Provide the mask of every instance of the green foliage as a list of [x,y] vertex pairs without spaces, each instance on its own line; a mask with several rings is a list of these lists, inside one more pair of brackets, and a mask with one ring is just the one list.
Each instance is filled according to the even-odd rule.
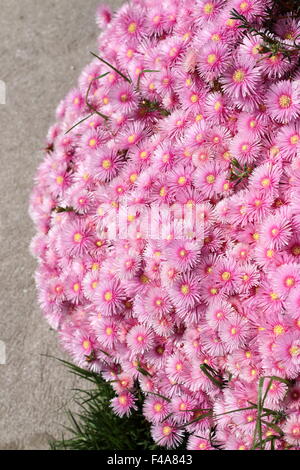
[[[142,413],[144,397],[137,383],[132,391],[137,399],[136,405],[139,408],[128,417],[121,418],[115,415],[110,406],[110,400],[116,396],[111,384],[103,379],[99,374],[82,369],[66,361],[60,360],[69,370],[73,374],[81,379],[90,383],[90,389],[74,389],[75,394],[74,401],[79,408],[79,412],[66,411],[71,425],[64,427],[72,437],[50,442],[51,450],[156,450],[161,448],[152,439],[150,432],[150,424],[144,417]],[[282,423],[286,417],[283,410],[273,410],[265,407],[265,402],[274,381],[281,382],[288,386],[292,383],[277,376],[266,376],[260,378],[258,385],[257,403],[248,402],[249,406],[228,411],[215,415],[212,408],[194,409],[195,414],[192,420],[178,427],[178,429],[186,430],[188,425],[207,418],[217,419],[221,416],[248,410],[256,410],[256,424],[253,436],[252,450],[264,450],[269,442],[273,449],[276,441],[283,438]],[[200,369],[212,382],[215,386],[222,389],[227,387],[232,377],[224,378],[215,370],[206,364],[201,364]],[[216,424],[210,428],[209,442],[217,450],[222,449],[216,440]],[[185,436],[178,450],[185,450],[189,433],[185,431]],[[153,392],[148,392],[169,401],[167,397]],[[267,380],[267,385],[264,392],[264,385]],[[172,414],[171,412],[165,419],[169,418]],[[268,434],[262,431],[268,429]]]
[[74,390],[75,393],[74,400],[80,410],[76,414],[68,409],[67,414],[71,425],[64,428],[72,435],[69,439],[62,438],[61,440],[52,441],[50,444],[52,450],[154,450],[160,448],[154,444],[150,434],[150,426],[143,416],[142,411],[143,398],[139,390],[135,390],[139,398],[137,402],[138,408],[131,416],[121,418],[115,415],[109,405],[110,400],[114,398],[115,394],[110,384],[100,377],[100,375],[80,368],[72,364],[65,361],[59,361],[67,366],[71,373],[84,380],[90,382],[91,386],[89,390],[79,388]]
[[286,42],[274,37],[273,27],[279,18],[286,17],[287,13],[289,17],[300,18],[300,7],[299,0],[274,0],[272,7],[267,9],[266,16],[263,26],[264,26],[264,30],[257,27],[247,20],[245,16],[241,14],[234,8],[231,12],[231,18],[239,22],[239,28],[242,29],[245,35],[259,36],[263,41],[262,45],[259,52],[271,55],[281,54],[289,59],[294,55],[298,56],[300,50],[299,39],[299,35],[292,40],[294,41]]

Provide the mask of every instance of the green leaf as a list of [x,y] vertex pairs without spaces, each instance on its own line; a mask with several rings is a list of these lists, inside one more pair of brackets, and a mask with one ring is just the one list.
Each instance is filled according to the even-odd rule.
[[132,80],[128,77],[125,75],[115,67],[104,59],[93,52],[90,51],[91,54],[105,64],[115,71],[117,73],[128,82],[131,83],[132,83]]

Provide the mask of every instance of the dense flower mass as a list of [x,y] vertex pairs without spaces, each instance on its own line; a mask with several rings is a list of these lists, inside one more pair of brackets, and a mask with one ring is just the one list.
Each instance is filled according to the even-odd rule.
[[[160,445],[175,449],[188,436],[187,449],[251,449],[263,444],[266,449],[300,449],[300,71],[297,51],[288,57],[280,50],[271,54],[263,49],[263,36],[246,32],[232,15],[234,9],[259,31],[264,31],[263,20],[273,0],[131,0],[114,15],[107,6],[97,9],[97,24],[105,30],[100,34],[96,54],[81,74],[77,85],[57,107],[56,122],[49,130],[45,157],[38,170],[29,210],[38,230],[30,246],[39,263],[36,275],[39,301],[47,319],[58,331],[62,343],[77,364],[101,373],[111,383],[117,394],[110,405],[120,417],[135,411],[137,385],[145,392],[144,415],[152,424],[152,438]],[[277,38],[289,48],[299,43],[300,19],[287,15],[274,21],[273,41]],[[192,222],[185,237],[180,237],[182,216],[181,208],[192,208],[201,222],[202,236],[195,232]],[[125,218],[127,231],[112,238],[110,229],[117,215]],[[174,208],[171,229],[161,218],[160,207]],[[149,216],[164,228],[159,238],[149,231]]]

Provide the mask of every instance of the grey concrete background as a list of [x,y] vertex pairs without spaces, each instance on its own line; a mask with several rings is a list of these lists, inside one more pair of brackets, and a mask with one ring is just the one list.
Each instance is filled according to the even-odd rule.
[[[28,246],[34,231],[27,213],[28,199],[36,167],[41,157],[40,149],[43,145],[47,130],[54,118],[55,107],[71,87],[75,85],[80,69],[90,61],[89,50],[95,48],[98,29],[93,19],[98,0],[0,0],[0,79],[6,83],[7,90],[6,105],[0,105],[0,308],[0,341],[5,341],[7,357],[5,365],[0,365],[0,449],[47,449],[49,438],[60,437],[65,418],[64,407],[71,406],[71,389],[74,385],[74,378],[57,362],[41,355],[48,354],[58,357],[64,357],[57,343],[56,335],[48,326],[37,307],[33,275],[35,264],[28,251]],[[115,7],[121,4],[122,0],[109,2]]]

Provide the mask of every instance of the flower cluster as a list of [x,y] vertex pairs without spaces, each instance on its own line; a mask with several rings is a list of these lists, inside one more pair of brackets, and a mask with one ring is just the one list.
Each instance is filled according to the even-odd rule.
[[[80,75],[77,87],[71,90],[57,108],[55,124],[49,130],[45,157],[38,170],[30,204],[30,214],[38,229],[30,248],[39,261],[36,277],[40,305],[51,326],[58,330],[63,345],[77,364],[101,373],[112,385],[117,394],[110,404],[119,416],[127,415],[136,409],[135,391],[138,384],[145,396],[143,413],[152,424],[152,437],[160,445],[173,448],[182,442],[184,434],[188,433],[187,449],[249,449],[256,446],[257,437],[266,449],[300,448],[300,75],[298,56],[264,53],[261,37],[245,33],[231,13],[234,9],[259,29],[266,10],[272,8],[273,0],[132,0],[114,14],[105,6],[97,10],[97,22],[104,30],[99,37],[97,54]],[[149,237],[146,221],[153,207],[194,207],[203,227],[203,240],[192,233],[184,239],[179,236],[181,215],[175,211],[172,229],[159,238]],[[299,38],[300,21],[288,15],[274,24],[274,37],[289,42]],[[111,222],[123,210],[125,200],[130,212],[126,216],[130,236],[111,239],[107,236]]]

